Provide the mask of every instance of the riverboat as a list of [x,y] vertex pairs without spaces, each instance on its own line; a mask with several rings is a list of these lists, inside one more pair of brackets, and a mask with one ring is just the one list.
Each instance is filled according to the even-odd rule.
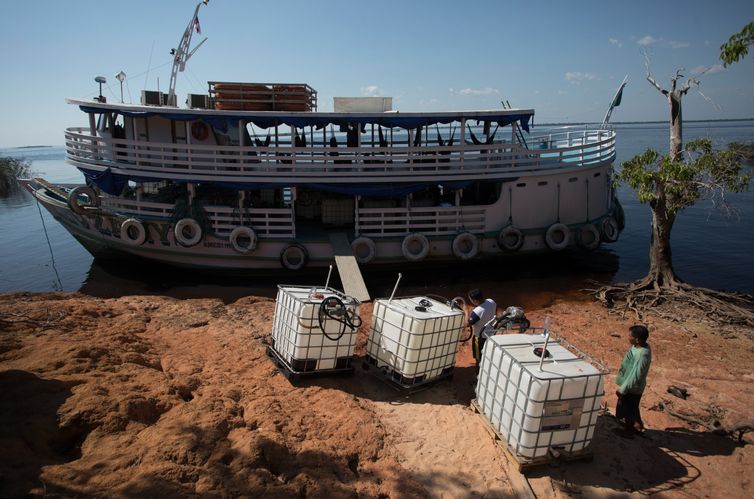
[[333,112],[318,112],[317,92],[307,84],[209,82],[206,95],[189,94],[184,108],[176,106],[175,78],[196,49],[189,51],[200,3],[176,51],[168,93],[143,90],[140,104],[112,103],[102,97],[66,100],[84,113],[88,125],[65,129],[66,161],[84,173],[85,186],[55,186],[41,179],[25,181],[26,187],[80,243],[95,256],[132,255],[177,266],[218,269],[293,269],[331,264],[337,251],[334,239],[346,240],[360,265],[489,258],[521,253],[597,248],[602,242],[616,242],[623,227],[622,213],[613,188],[612,167],[615,156],[615,131],[601,127],[531,133],[534,110],[513,108],[454,112],[395,112],[390,98],[335,98]]

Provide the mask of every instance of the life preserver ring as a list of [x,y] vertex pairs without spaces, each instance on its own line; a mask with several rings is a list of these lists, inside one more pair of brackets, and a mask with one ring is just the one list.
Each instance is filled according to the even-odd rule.
[[609,243],[617,242],[620,232],[618,223],[614,217],[609,216],[603,220],[602,227],[601,227],[604,240]]
[[517,251],[523,246],[524,240],[524,236],[521,230],[512,225],[509,225],[500,231],[497,237],[497,241],[500,247],[510,251]]
[[[229,237],[229,241],[235,251],[242,254],[248,254],[256,249],[258,239],[254,230],[245,226],[237,226],[231,233]],[[248,239],[248,244],[242,244],[238,241],[240,237]]]
[[359,263],[369,263],[376,257],[377,253],[376,245],[372,239],[365,237],[358,237],[351,243],[352,250],[356,260]]
[[402,252],[405,258],[410,261],[419,261],[424,259],[429,253],[429,242],[425,235],[418,233],[412,233],[405,237],[402,243]]
[[191,126],[191,133],[193,138],[198,141],[204,141],[208,137],[209,133],[209,129],[207,125],[201,120],[196,120],[198,121],[193,122]]
[[599,231],[593,223],[587,223],[578,229],[577,236],[577,241],[580,246],[588,250],[596,249],[600,244],[601,237]]
[[146,241],[146,230],[141,221],[135,218],[129,218],[122,223],[120,230],[120,238],[125,241],[134,246],[140,246]]
[[306,266],[308,262],[308,254],[306,250],[303,246],[296,244],[290,244],[280,253],[280,262],[283,267],[290,270],[298,270]]
[[196,245],[202,238],[202,230],[197,221],[191,218],[185,218],[178,221],[175,225],[174,230],[174,234],[176,241],[182,245],[188,247]]
[[452,243],[452,250],[454,255],[462,260],[467,260],[473,258],[477,255],[479,248],[479,242],[476,236],[468,232],[463,232],[455,237]]
[[545,237],[545,242],[550,249],[554,251],[559,251],[565,249],[568,245],[570,241],[570,229],[565,224],[559,223],[555,223],[548,228]]
[[[67,202],[72,211],[80,215],[93,215],[92,210],[87,210],[86,207],[98,207],[100,203],[99,198],[93,188],[86,186],[78,186],[70,191]],[[90,201],[86,204],[82,204],[78,196],[86,196]]]

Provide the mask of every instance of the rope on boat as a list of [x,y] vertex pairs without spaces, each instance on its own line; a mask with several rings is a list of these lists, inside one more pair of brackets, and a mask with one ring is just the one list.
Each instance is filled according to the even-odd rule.
[[40,203],[36,193],[33,193],[37,206],[41,221],[43,226],[44,232],[51,257],[51,264],[54,271],[56,277],[56,281],[53,281],[53,286],[56,291],[63,291],[63,287],[61,279],[58,272],[54,258],[54,254],[51,245],[43,215],[41,211]]

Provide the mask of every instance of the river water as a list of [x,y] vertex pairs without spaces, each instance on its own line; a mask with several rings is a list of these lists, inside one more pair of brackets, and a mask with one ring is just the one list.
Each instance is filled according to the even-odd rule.
[[[219,297],[229,301],[247,294],[274,295],[277,281],[310,283],[325,279],[325,271],[305,275],[237,276],[230,274],[199,273],[133,262],[98,263],[42,207],[41,212],[34,198],[24,191],[0,200],[0,291],[47,291],[59,289],[106,297],[140,293],[165,294],[180,297]],[[505,259],[483,264],[449,264],[431,269],[406,267],[392,271],[368,271],[365,277],[372,296],[388,295],[398,271],[403,273],[401,292],[433,292],[445,295],[461,294],[470,287],[481,287],[500,302],[538,304],[533,296],[551,298],[576,292],[592,285],[590,281],[623,282],[639,278],[647,272],[650,220],[648,207],[638,203],[632,190],[622,185],[618,194],[626,212],[626,227],[618,242],[591,253],[574,253]],[[671,234],[675,268],[680,277],[696,285],[754,293],[754,191],[728,196],[738,214],[727,219],[714,210],[710,202],[702,201],[681,213]],[[83,178],[76,169],[65,164],[63,147],[0,149],[0,155],[30,159],[35,174],[57,183],[81,183]],[[662,124],[617,125],[617,169],[622,162],[650,147],[662,152],[668,148],[668,127]],[[684,127],[684,139],[707,137],[720,146],[733,142],[754,141],[754,121],[686,123]]]

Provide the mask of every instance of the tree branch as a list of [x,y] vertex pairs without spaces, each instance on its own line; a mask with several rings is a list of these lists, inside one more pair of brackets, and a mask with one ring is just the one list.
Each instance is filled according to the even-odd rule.
[[679,92],[683,95],[685,95],[689,90],[692,86],[698,86],[700,82],[697,79],[693,78],[689,78]]
[[649,56],[645,48],[642,52],[644,56],[645,60],[646,76],[647,80],[659,91],[665,95],[667,95],[668,92],[661,87],[651,75],[650,65],[650,61]]

